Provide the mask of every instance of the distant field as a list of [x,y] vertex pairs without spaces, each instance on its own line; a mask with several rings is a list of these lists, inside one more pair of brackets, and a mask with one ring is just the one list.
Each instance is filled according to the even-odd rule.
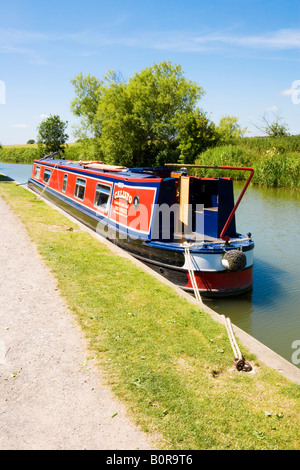
[[[30,164],[36,159],[41,158],[41,154],[37,144],[24,144],[22,145],[5,145],[2,147],[0,147],[0,161],[6,163]],[[69,159],[75,160],[82,159],[81,153],[82,153],[80,145],[81,144],[71,143],[66,146],[65,152],[65,157]]]
[[[9,145],[2,145],[2,147],[6,149],[29,148],[37,148],[37,144],[36,143],[34,144],[27,144]],[[69,143],[66,145],[71,146],[78,145],[75,143]]]
[[2,145],[2,147],[6,149],[23,148],[37,148],[37,144],[21,144],[19,145]]

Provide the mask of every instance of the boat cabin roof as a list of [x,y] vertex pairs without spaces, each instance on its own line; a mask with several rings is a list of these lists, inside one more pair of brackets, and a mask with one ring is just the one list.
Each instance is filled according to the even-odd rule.
[[170,170],[161,168],[128,168],[120,166],[102,164],[102,162],[88,162],[72,161],[63,159],[45,158],[35,162],[36,164],[40,163],[60,168],[65,167],[67,172],[68,169],[73,170],[88,170],[89,172],[98,174],[100,173],[114,177],[129,179],[151,179],[155,178],[160,179],[170,177]]
[[[150,168],[146,167],[136,168],[128,168],[120,166],[105,164],[101,161],[77,161],[53,158],[53,157],[48,156],[34,162],[36,165],[43,164],[52,166],[61,170],[65,169],[66,172],[74,170],[79,172],[83,171],[87,171],[92,175],[103,175],[120,180],[139,180],[144,179],[161,181],[170,178],[179,178],[182,174],[182,172],[170,167]],[[218,177],[208,178],[200,178],[196,176],[192,176],[192,179],[197,180],[201,179],[208,180],[218,180]],[[227,177],[221,179],[232,179]]]

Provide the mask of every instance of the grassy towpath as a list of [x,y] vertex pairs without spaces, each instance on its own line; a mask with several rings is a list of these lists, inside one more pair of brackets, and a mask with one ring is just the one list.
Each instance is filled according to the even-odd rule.
[[161,449],[226,449],[236,450],[249,449],[300,449],[299,403],[300,387],[258,361],[241,346],[241,350],[254,367],[255,373],[238,372],[232,365],[232,351],[225,327],[215,321],[207,314],[128,260],[118,256],[89,234],[80,230],[78,226],[26,190],[13,184],[0,184],[0,194],[9,204],[25,225],[31,238],[36,244],[41,255],[57,279],[60,291],[88,339],[91,354],[96,360],[113,392],[121,399],[143,430],[162,436]]

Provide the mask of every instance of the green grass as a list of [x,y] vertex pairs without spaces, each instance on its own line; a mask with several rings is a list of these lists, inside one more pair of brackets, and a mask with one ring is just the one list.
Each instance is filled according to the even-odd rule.
[[[66,302],[85,334],[90,348],[90,355],[95,358],[113,392],[123,401],[137,423],[147,432],[157,437],[156,448],[173,449],[300,449],[299,409],[300,387],[292,383],[279,374],[260,363],[240,345],[242,352],[255,368],[255,373],[240,373],[232,365],[232,352],[225,328],[198,307],[177,295],[173,290],[136,266],[129,260],[118,256],[89,234],[80,230],[66,218],[24,189],[13,184],[0,184],[0,194],[10,205],[24,223],[31,238],[36,244],[43,258],[57,279],[59,288]],[[73,231],[66,230],[72,225]]]

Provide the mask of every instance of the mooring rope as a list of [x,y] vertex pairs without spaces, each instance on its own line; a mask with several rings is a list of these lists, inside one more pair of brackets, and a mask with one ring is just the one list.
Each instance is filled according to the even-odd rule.
[[[242,371],[249,372],[253,369],[249,362],[245,361],[245,360],[240,350],[234,335],[231,322],[229,318],[227,318],[223,315],[225,325],[234,355],[233,361],[238,371]],[[190,247],[185,245],[184,247],[189,275],[190,277],[194,292],[196,298],[200,304],[204,304],[203,303],[194,274],[194,268],[190,252]]]
[[190,253],[190,250],[188,246],[184,246],[187,264],[189,274],[193,288],[196,299],[202,304],[203,303],[198,287],[195,277],[194,273],[194,269]]
[[224,314],[223,316],[226,328],[231,345],[234,354],[234,358],[233,361],[238,371],[243,371],[249,372],[253,369],[249,362],[245,361],[245,360],[240,350],[234,335],[231,322],[229,318],[225,318]]

